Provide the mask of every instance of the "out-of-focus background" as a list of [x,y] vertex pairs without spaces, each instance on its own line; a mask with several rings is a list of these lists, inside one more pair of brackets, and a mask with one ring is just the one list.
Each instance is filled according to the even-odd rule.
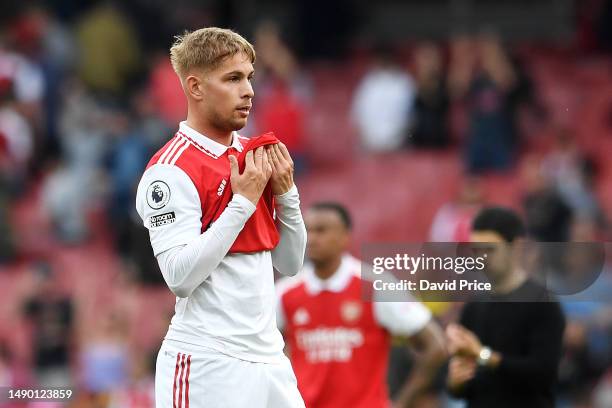
[[[610,241],[609,219],[612,212],[612,0],[426,0],[176,1],[104,1],[54,0],[43,2],[1,2],[0,15],[0,385],[71,385],[79,392],[71,407],[151,407],[154,359],[173,310],[174,300],[162,279],[134,206],[135,187],[149,158],[173,133],[186,111],[183,95],[167,55],[173,36],[185,30],[215,25],[236,29],[254,43],[257,53],[254,111],[244,135],[272,130],[287,144],[297,163],[297,179],[304,207],[317,200],[338,200],[350,209],[355,220],[353,251],[358,256],[361,243],[377,241],[455,241],[467,239],[471,219],[480,206],[492,203],[513,206],[524,215],[531,237],[544,241]],[[609,303],[563,304],[568,319],[558,398],[561,407],[612,407],[612,312]],[[393,391],[408,370],[410,357],[397,350],[391,363],[390,384]],[[456,318],[457,304],[431,303],[430,307],[443,324]],[[431,406],[443,405],[442,391],[432,396]]]

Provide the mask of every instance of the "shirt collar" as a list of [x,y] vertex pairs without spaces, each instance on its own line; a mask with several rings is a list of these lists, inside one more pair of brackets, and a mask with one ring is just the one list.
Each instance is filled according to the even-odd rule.
[[[224,154],[229,147],[215,141],[204,135],[187,125],[186,121],[181,121],[179,127],[179,132],[191,139],[194,142],[218,157]],[[234,131],[232,134],[232,142],[231,147],[235,148],[237,151],[242,152],[243,148],[238,134]]]
[[313,264],[308,264],[304,272],[304,279],[307,291],[314,296],[324,290],[326,290],[337,293],[343,291],[348,285],[351,279],[355,274],[355,262],[360,263],[350,255],[347,254],[342,257],[341,263],[339,267],[332,276],[325,280],[321,279],[315,274]]

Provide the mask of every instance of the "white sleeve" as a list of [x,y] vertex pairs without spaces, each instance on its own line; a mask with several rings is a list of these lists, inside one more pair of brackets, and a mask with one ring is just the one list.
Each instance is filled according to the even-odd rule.
[[284,309],[282,303],[282,295],[283,294],[278,291],[277,290],[276,303],[276,322],[278,330],[282,332],[284,330],[286,323],[286,319]]
[[288,276],[292,276],[297,274],[303,265],[306,246],[306,230],[300,208],[300,202],[297,187],[294,185],[289,191],[282,195],[274,196],[278,206],[277,216],[280,240],[277,246],[272,252],[272,262],[274,267],[282,274]]
[[189,176],[177,166],[166,164],[155,164],[146,170],[138,186],[136,200],[136,209],[145,226],[149,231],[151,243],[155,256],[173,247],[187,244],[200,235],[202,211],[198,191]]
[[374,312],[377,322],[391,333],[395,335],[411,336],[422,330],[431,319],[431,312],[421,303],[415,300],[409,299],[403,302],[374,301]]
[[[377,322],[391,333],[395,335],[406,336],[411,336],[422,330],[432,318],[430,310],[408,293],[402,294],[403,298],[401,301],[384,301],[385,293],[381,291],[376,291],[374,295],[374,316]],[[362,263],[362,278],[371,279],[373,274],[370,266]],[[398,280],[391,274],[385,274],[385,280],[390,281]]]
[[[137,209],[150,233],[152,245],[166,283],[177,297],[188,297],[210,274],[224,258],[247,221],[255,210],[255,206],[246,198],[236,193],[233,198],[217,220],[204,233],[200,234],[201,224],[201,210],[197,190],[187,175],[177,167],[166,165],[156,165],[148,170],[139,185],[137,197]],[[163,166],[159,170],[148,172],[157,166]]]

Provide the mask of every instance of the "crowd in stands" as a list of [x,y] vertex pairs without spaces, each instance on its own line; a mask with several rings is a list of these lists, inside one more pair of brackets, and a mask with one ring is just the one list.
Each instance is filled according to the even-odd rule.
[[[135,188],[150,156],[172,136],[186,109],[183,92],[169,62],[167,50],[173,35],[188,27],[215,22],[211,15],[177,10],[158,31],[153,23],[163,9],[141,15],[109,1],[69,10],[30,6],[18,7],[0,20],[0,275],[15,265],[25,265],[20,303],[9,308],[19,315],[14,321],[28,328],[28,358],[24,361],[9,339],[12,328],[0,321],[0,386],[35,383],[51,386],[73,385],[84,391],[74,402],[74,407],[149,407],[151,403],[155,348],[133,352],[132,331],[124,310],[131,310],[127,298],[141,286],[163,287],[163,280],[134,207]],[[369,47],[366,67],[356,82],[344,116],[334,120],[351,123],[351,150],[373,156],[396,152],[446,151],[461,157],[464,173],[453,200],[439,208],[423,241],[466,241],[474,213],[492,199],[484,194],[481,176],[512,172],[520,181],[520,202],[531,238],[540,241],[609,241],[610,204],[599,199],[600,162],[584,149],[570,125],[554,123],[525,62],[492,30],[454,35],[446,42],[425,41],[410,45],[382,43]],[[312,42],[292,48],[284,37],[281,25],[264,20],[248,35],[257,50],[254,111],[244,134],[249,137],[272,129],[294,155],[298,181],[307,179],[317,160],[309,148],[310,113],[318,98],[311,67],[345,47],[332,41],[317,49]],[[567,303],[562,302],[568,318],[558,400],[565,406],[612,406],[612,304],[603,302]],[[124,300],[108,299],[100,304],[85,304],[75,299],[75,288],[64,288],[52,261],[56,253],[33,248],[23,237],[46,236],[61,248],[79,248],[102,236],[121,271],[113,284],[125,291]],[[32,197],[47,221],[48,230],[25,233],[13,220],[14,210]],[[553,128],[548,149],[534,153],[530,147],[537,130]],[[457,308],[452,305],[430,305],[441,322],[451,321]],[[601,29],[597,57],[610,61],[605,39],[610,37],[608,25]],[[157,316],[155,322],[157,340],[161,341],[168,316]],[[612,288],[611,270],[601,275],[603,288]],[[340,26],[336,40],[350,37],[350,28]],[[312,38],[330,36],[323,24]],[[316,8],[304,6],[303,27],[309,27],[306,15]],[[83,315],[96,314],[96,322],[83,322]],[[329,19],[341,12],[330,11]],[[339,76],[334,81],[350,80]]]

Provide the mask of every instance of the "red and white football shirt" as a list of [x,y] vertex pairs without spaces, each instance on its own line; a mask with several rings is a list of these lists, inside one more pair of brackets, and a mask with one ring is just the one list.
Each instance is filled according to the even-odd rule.
[[421,330],[431,320],[431,312],[420,303],[414,301],[398,302],[368,302],[362,298],[361,262],[349,255],[345,255],[338,270],[328,280],[321,280],[315,274],[312,265],[306,265],[302,273],[296,277],[283,279],[277,283],[277,321],[288,344],[293,368],[298,380],[298,387],[307,407],[312,408],[362,407],[366,408],[389,407],[389,400],[386,379],[391,334],[411,336]]
[[[242,138],[234,132],[232,143],[229,147],[216,142],[199,133],[182,122],[176,135],[151,160],[138,186],[136,205],[138,212],[149,232],[154,254],[161,261],[171,251],[184,247],[208,234],[208,239],[223,243],[209,256],[221,261],[209,262],[205,255],[200,262],[214,263],[212,273],[202,277],[186,295],[177,295],[175,311],[165,340],[181,342],[181,351],[196,355],[200,349],[214,350],[244,360],[258,362],[276,362],[282,360],[284,343],[275,322],[275,291],[273,277],[273,260],[288,257],[286,252],[279,254],[277,250],[288,246],[278,244],[278,233],[274,224],[269,228],[276,200],[284,211],[279,211],[279,223],[286,233],[289,227],[303,229],[296,186],[282,196],[272,196],[269,185],[256,206],[243,196],[234,193],[229,204],[223,202],[230,185],[229,154],[239,155],[252,144],[253,139]],[[181,283],[176,277],[176,271],[170,271],[163,275],[170,288]],[[281,215],[289,210],[295,215],[293,226],[283,225]],[[292,255],[303,259],[303,244],[291,245]],[[225,209],[224,205],[233,212],[231,217],[215,218]],[[235,231],[241,228],[236,238],[230,237],[230,230]],[[199,278],[197,269],[188,279]],[[285,235],[283,244],[292,243]]]

